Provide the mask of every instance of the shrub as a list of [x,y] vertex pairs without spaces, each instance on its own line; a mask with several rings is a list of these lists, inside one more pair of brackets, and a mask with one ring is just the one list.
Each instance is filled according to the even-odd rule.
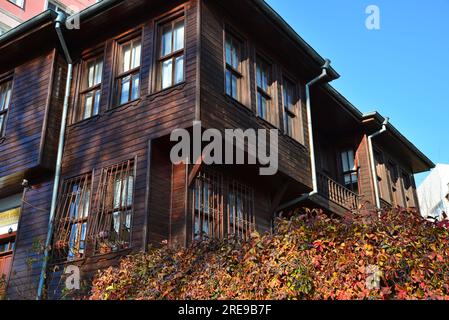
[[[423,220],[417,213],[410,210],[393,210],[383,213],[380,218],[368,212],[361,212],[355,216],[349,215],[341,220],[330,219],[322,213],[309,211],[302,215],[297,214],[288,219],[278,220],[275,232],[261,236],[255,233],[248,243],[240,243],[236,240],[214,241],[193,244],[188,248],[171,248],[167,246],[159,249],[152,248],[149,253],[129,256],[123,259],[118,268],[110,268],[100,272],[94,281],[90,299],[294,299],[449,299],[449,231],[442,226]],[[378,278],[379,282],[370,283]]]

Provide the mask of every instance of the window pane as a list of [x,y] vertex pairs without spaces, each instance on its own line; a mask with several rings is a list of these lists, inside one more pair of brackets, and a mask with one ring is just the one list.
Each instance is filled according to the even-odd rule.
[[184,81],[184,56],[180,56],[176,58],[175,77],[175,84],[177,84],[183,81]]
[[139,86],[140,78],[138,74],[136,75],[134,75],[132,83],[132,95],[131,100],[135,100],[135,99],[139,98]]
[[141,62],[141,45],[140,41],[133,43],[132,56],[131,70],[132,69],[139,67]]
[[171,25],[168,25],[164,27],[162,31],[161,48],[161,55],[162,57],[167,55],[171,53],[172,51],[172,29]]
[[174,60],[170,59],[165,61],[162,63],[162,89],[164,89],[170,87],[172,84],[172,68],[173,70],[172,61]]
[[93,111],[93,115],[98,115],[99,113],[100,100],[101,96],[101,91],[99,90],[98,89],[95,93],[94,107]]
[[130,76],[127,76],[121,80],[121,86],[120,101],[119,99],[121,105],[129,101],[130,84],[131,78]]
[[0,85],[0,111],[3,111],[9,108],[10,99],[11,95],[11,83],[10,81],[6,83],[5,83],[2,85]]
[[230,65],[234,66],[232,67],[238,70],[239,69],[240,59],[239,54],[240,54],[238,45],[237,45],[235,41],[233,41],[232,49],[231,54],[232,52],[232,64]]
[[226,62],[227,63],[230,65],[232,65],[232,60],[231,45],[231,41],[228,37],[226,40],[225,48]]
[[238,99],[238,93],[237,89],[238,81],[237,77],[234,75],[232,75],[232,85],[231,83],[232,89],[232,97],[236,99]]
[[85,99],[85,103],[84,110],[83,119],[87,119],[87,118],[91,117],[92,113],[93,101],[93,94],[94,93],[90,92],[88,94],[87,92]]
[[230,96],[232,96],[232,75],[230,71],[228,70],[226,70],[226,94]]
[[176,51],[180,50],[184,48],[184,20],[180,21],[175,24],[174,37],[174,51]]
[[94,85],[100,84],[102,80],[103,62],[102,60],[99,60],[96,62],[95,75]]
[[0,136],[1,136],[3,132],[1,131],[3,131],[4,123],[5,116],[6,115],[2,114],[0,116]]
[[126,72],[130,70],[131,66],[131,45],[129,44],[127,45],[126,45],[121,49],[123,50],[122,57],[122,61],[121,72]]
[[93,86],[94,85],[95,71],[95,61],[90,61],[88,65],[87,80],[87,88],[89,88]]

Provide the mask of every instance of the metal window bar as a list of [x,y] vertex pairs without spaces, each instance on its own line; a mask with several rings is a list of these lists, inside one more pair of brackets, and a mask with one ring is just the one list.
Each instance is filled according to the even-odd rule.
[[70,261],[84,258],[86,247],[86,232],[90,208],[90,199],[92,175],[90,173],[79,177],[67,180],[64,182],[58,203],[57,211],[55,221],[55,230],[53,242],[53,258],[55,262],[67,260]]
[[133,210],[134,176],[134,160],[129,160],[102,170],[96,193],[88,230],[88,238],[93,244],[94,254],[103,254],[129,248],[131,237],[131,221]]
[[197,241],[213,238],[222,239],[228,236],[234,236],[246,241],[255,229],[254,200],[254,193],[253,189],[232,179],[225,179],[221,173],[215,172],[209,169],[203,169],[198,175],[191,189],[191,202],[193,226],[192,231],[192,238]]

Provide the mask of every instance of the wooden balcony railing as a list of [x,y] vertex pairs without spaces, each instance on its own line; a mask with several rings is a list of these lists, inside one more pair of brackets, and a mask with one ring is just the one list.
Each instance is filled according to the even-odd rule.
[[353,192],[334,180],[322,173],[318,172],[317,174],[318,190],[321,195],[326,198],[349,210],[354,210],[359,208],[360,200],[359,195]]

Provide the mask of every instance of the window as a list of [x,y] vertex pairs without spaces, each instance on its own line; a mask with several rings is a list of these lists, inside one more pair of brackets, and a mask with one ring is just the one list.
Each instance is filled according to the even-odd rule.
[[95,252],[102,254],[124,249],[129,248],[131,239],[131,223],[133,208],[134,180],[134,161],[130,160],[122,163],[102,170],[95,201],[94,203],[92,221],[89,227],[89,235],[91,235],[95,243]]
[[12,80],[7,80],[9,81],[0,82],[0,137],[3,137],[5,134],[7,115],[11,100]]
[[0,36],[7,32],[9,29],[9,28],[1,24],[0,25]]
[[11,240],[6,242],[0,243],[0,254],[7,252],[13,251],[15,246],[15,240]]
[[199,241],[210,238],[216,238],[220,239],[229,236],[234,236],[244,240],[248,239],[251,233],[255,228],[254,201],[254,193],[253,189],[233,179],[226,178],[220,173],[210,170],[202,170],[198,175],[191,189],[193,223],[192,238],[197,241]]
[[242,42],[228,33],[226,33],[225,40],[225,62],[226,66],[225,77],[225,86],[226,94],[231,97],[237,100],[242,100],[242,81],[243,77],[242,56]]
[[162,25],[160,28],[159,43],[159,57],[158,62],[159,64],[158,89],[165,89],[171,87],[184,81],[185,57],[185,53],[184,49],[185,45],[185,25],[184,16]]
[[47,9],[50,9],[56,12],[62,12],[66,14],[66,15],[70,15],[70,13],[68,9],[64,6],[62,4],[58,3],[55,1],[49,0],[47,4]]
[[75,115],[75,122],[87,119],[99,114],[100,108],[101,91],[103,67],[103,57],[97,57],[83,62],[82,65],[80,89],[79,102],[79,106]]
[[21,8],[24,8],[25,2],[25,0],[7,0],[10,2]]
[[303,136],[301,130],[302,127],[301,122],[301,118],[299,105],[299,101],[297,87],[293,82],[285,78],[284,77],[283,84],[283,103],[284,125],[284,130],[285,134],[291,137],[300,142],[302,141]]
[[70,261],[80,259],[84,257],[86,248],[86,240],[88,219],[90,211],[91,187],[91,174],[87,174],[73,179],[66,180],[63,185],[60,197],[58,201],[57,213],[55,221],[55,230],[54,245],[58,261],[65,260]]
[[358,169],[355,164],[355,160],[354,153],[353,149],[348,149],[341,152],[342,169],[344,186],[355,193],[358,193]]
[[118,65],[116,79],[116,105],[122,105],[139,98],[140,94],[140,77],[141,55],[141,38],[139,37],[118,45],[118,60],[117,58]]
[[272,66],[263,59],[257,56],[256,63],[256,73],[257,95],[257,105],[258,115],[262,118],[270,122],[275,125],[278,125],[278,114],[276,111],[276,107],[273,99],[272,92],[275,90],[272,90]]

